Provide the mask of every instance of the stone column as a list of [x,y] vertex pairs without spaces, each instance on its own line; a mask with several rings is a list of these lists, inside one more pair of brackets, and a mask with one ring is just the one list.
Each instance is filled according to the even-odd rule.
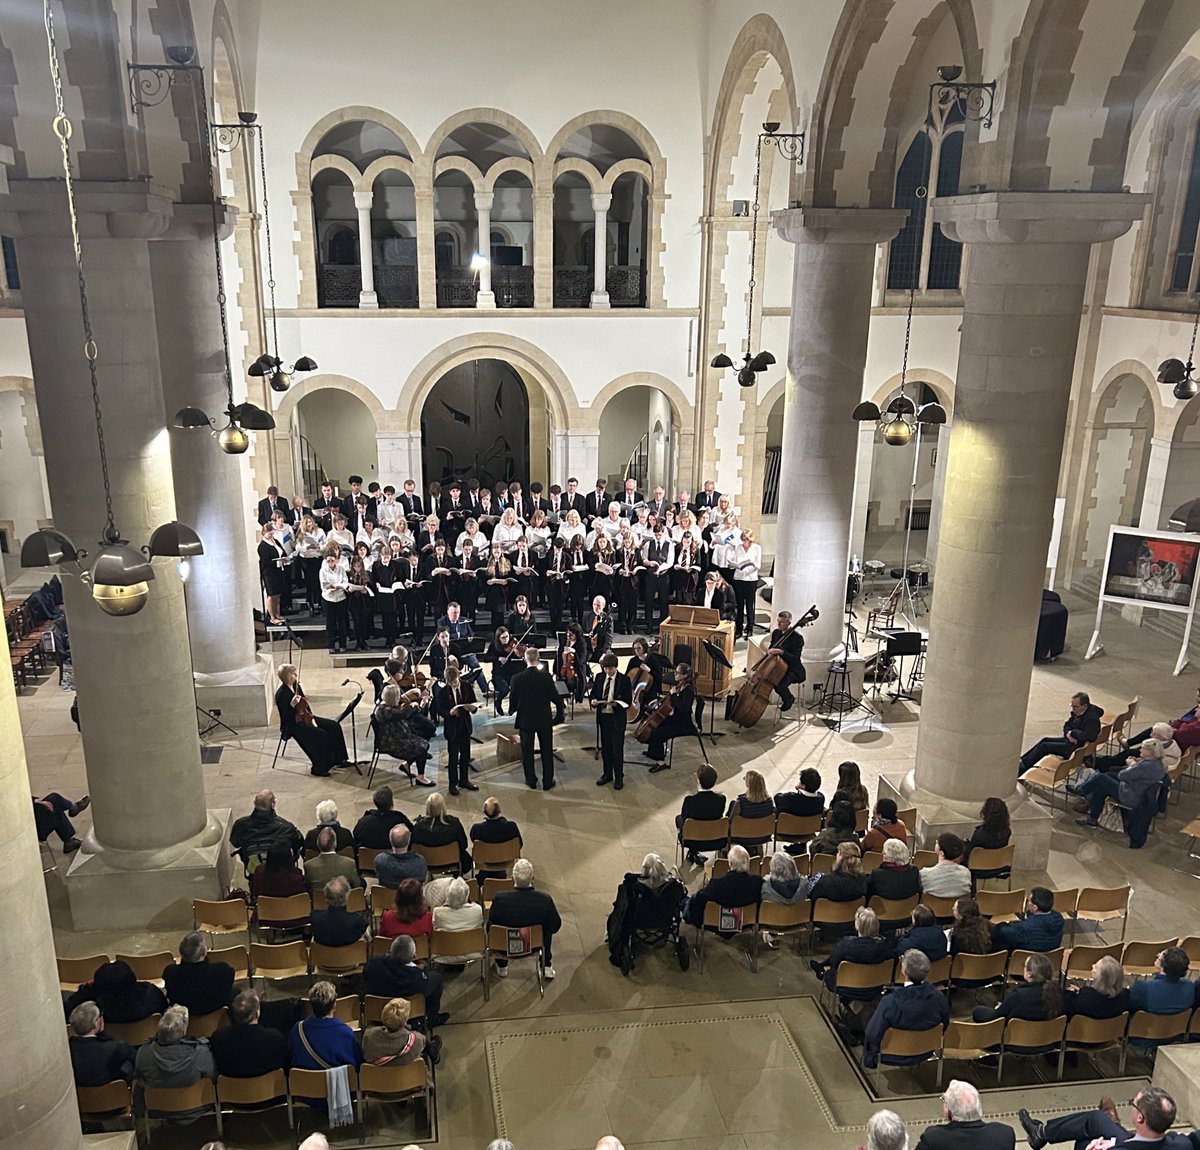
[[930,566],[931,572],[930,577],[934,594],[936,591],[936,578],[938,543],[940,538],[942,513],[945,497],[948,458],[952,427],[952,419],[942,426],[938,434],[937,453],[930,519],[927,537],[925,557]]
[[1142,530],[1155,531],[1165,524],[1165,520],[1176,508],[1163,506],[1172,445],[1171,439],[1152,436],[1150,443],[1146,479],[1138,522]]
[[[252,609],[261,603],[255,568],[247,562],[247,527],[250,517],[245,501],[241,459],[223,453],[209,434],[172,428],[168,432],[177,518],[195,528],[205,544],[205,554],[191,561],[185,597],[197,702],[208,710],[220,710],[222,720],[236,728],[267,724],[274,683],[270,659],[255,654]],[[165,416],[170,424],[175,411],[190,404],[221,420],[228,403],[219,317],[210,207],[175,204],[167,237],[149,246]]]
[[859,428],[850,416],[861,394],[870,318],[872,278],[877,245],[895,236],[905,220],[905,211],[878,209],[838,209],[801,207],[773,213],[773,223],[781,236],[796,245],[785,399],[773,607],[790,609],[796,619],[815,602],[822,615],[805,633],[808,683],[823,683],[831,652],[844,637],[844,609]]
[[607,218],[612,198],[611,193],[592,193],[591,198],[592,207],[595,214],[594,235],[594,283],[589,306],[594,309],[606,309],[610,307],[610,302],[606,284],[607,258]]
[[490,215],[495,193],[484,193],[476,192],[474,197],[478,218],[479,255],[482,259],[479,274],[479,285],[476,298],[476,308],[481,309],[495,309],[496,303],[491,283],[490,240]]
[[416,212],[419,308],[423,310],[436,310],[437,305],[435,253],[434,240],[435,229],[434,212],[434,196],[431,184],[414,175],[414,193]]
[[[551,309],[553,305],[554,241],[552,176],[535,172],[535,186],[533,194],[533,229],[534,307],[538,309]],[[548,190],[543,190],[543,183],[551,185]]]
[[[1032,668],[1032,660],[1091,244],[1119,237],[1141,214],[1146,196],[1124,194],[992,192],[936,200],[933,210],[947,235],[969,246],[954,416],[938,542],[937,609],[932,619],[915,772],[903,783],[930,824],[972,821],[982,799],[1015,791]],[[1023,865],[1018,832],[1018,865]]]
[[373,190],[361,191],[356,189],[353,193],[354,204],[357,212],[361,277],[361,286],[359,304],[360,309],[378,309],[378,299],[374,288],[371,213],[373,201]]
[[55,950],[35,828],[31,815],[29,779],[22,740],[22,726],[11,675],[0,675],[0,831],[5,843],[6,864],[0,871],[0,897],[11,912],[5,931],[0,934],[0,960],[9,971],[21,971],[21,994],[6,996],[3,1026],[20,1057],[8,1059],[0,1099],[0,1146],[15,1148],[39,1146],[76,1150],[83,1147],[55,962]]
[[[62,572],[94,824],[65,879],[76,930],[190,923],[193,897],[218,897],[230,865],[222,846],[229,811],[206,811],[182,586],[173,561],[158,561],[148,602],[139,614],[118,619],[102,612],[74,573]],[[77,190],[93,327],[99,351],[100,388],[116,524],[135,547],[146,543],[154,527],[176,518],[151,279],[150,239],[165,233],[173,206],[168,192],[143,182],[80,181]],[[55,526],[94,555],[105,518],[93,408],[82,347],[79,305],[65,196],[61,180],[15,180],[3,202],[6,226],[16,227],[28,335]]]

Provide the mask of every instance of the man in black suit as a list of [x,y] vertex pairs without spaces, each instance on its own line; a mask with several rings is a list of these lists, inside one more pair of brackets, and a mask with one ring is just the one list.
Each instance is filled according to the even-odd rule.
[[347,946],[361,939],[370,925],[370,917],[364,912],[349,912],[346,907],[351,886],[345,876],[337,876],[325,883],[326,910],[312,910],[310,918],[313,941],[325,946]]
[[572,509],[577,511],[583,519],[587,513],[585,497],[578,492],[578,481],[574,476],[567,480],[567,489],[559,496],[558,511],[559,515],[563,517]]
[[445,684],[437,691],[437,710],[442,722],[448,750],[448,790],[451,795],[458,795],[460,788],[475,791],[480,788],[469,779],[472,720],[472,708],[476,706],[475,693],[470,683],[461,681],[459,669],[450,665],[445,671]]
[[586,621],[588,642],[590,649],[588,661],[600,661],[602,656],[611,650],[613,645],[613,624],[611,616],[607,610],[607,602],[603,596],[597,595],[592,599],[592,612]]
[[712,480],[706,480],[703,485],[703,490],[695,497],[695,504],[698,509],[706,509],[710,510],[716,509],[721,493],[715,489],[715,485]]
[[[512,928],[541,926],[543,938],[543,972],[546,979],[557,977],[552,962],[552,937],[562,926],[561,918],[552,897],[548,893],[534,889],[534,867],[529,860],[522,858],[514,863],[512,872],[514,889],[497,892],[490,909],[488,924]],[[507,961],[496,960],[497,972],[501,978],[507,976]]]
[[416,491],[416,485],[414,480],[406,479],[403,485],[403,492],[398,501],[402,504],[406,520],[412,525],[414,519],[418,521],[424,516],[425,512],[422,498]]
[[363,992],[368,995],[390,998],[397,997],[407,998],[414,994],[424,994],[426,1003],[426,1015],[430,1026],[441,1026],[448,1020],[449,1014],[440,1011],[443,988],[442,975],[434,970],[424,971],[414,963],[416,950],[413,938],[402,934],[392,942],[388,954],[370,958],[365,965],[362,978]]
[[373,796],[374,808],[366,810],[354,827],[353,836],[355,845],[364,853],[364,858],[372,858],[375,853],[390,849],[389,833],[394,826],[402,825],[412,830],[411,821],[401,812],[394,809],[394,797],[390,786],[382,786],[375,791]]
[[318,527],[327,533],[333,530],[333,514],[341,512],[342,504],[334,495],[332,484],[326,482],[321,484],[321,496],[314,501],[313,508],[314,519]]
[[689,489],[679,489],[677,500],[671,505],[677,520],[680,514],[685,510],[691,512],[694,516],[698,509],[691,499],[691,495]]
[[693,604],[723,612],[726,602],[725,592],[719,585],[717,573],[713,571],[708,571],[703,582],[697,589],[693,597]]
[[179,945],[180,962],[166,967],[163,972],[164,987],[167,998],[172,1005],[184,1005],[193,1017],[209,1014],[227,1007],[232,997],[235,970],[225,962],[206,962],[207,946],[201,932],[194,931],[185,935]]
[[531,648],[525,652],[526,669],[513,676],[510,686],[510,711],[515,719],[515,727],[520,733],[524,773],[527,786],[536,790],[537,782],[534,766],[534,741],[536,737],[541,756],[543,789],[547,791],[555,787],[553,747],[553,714],[558,705],[558,693],[552,675],[540,667],[540,652]]
[[598,478],[596,482],[595,490],[587,495],[585,501],[585,520],[590,520],[599,517],[603,517],[607,514],[608,504],[613,501],[606,492],[606,480]]
[[292,513],[287,501],[280,496],[277,486],[272,485],[267,488],[267,496],[259,501],[257,507],[258,522],[260,526],[271,522],[272,517],[277,511],[282,513],[289,524],[293,523]]
[[347,479],[351,491],[342,499],[342,511],[346,518],[349,529],[355,535],[362,525],[363,519],[368,518],[374,522],[378,522],[377,505],[375,499],[367,496],[362,490],[362,476],[352,475]]
[[618,659],[610,650],[600,661],[604,672],[593,680],[590,692],[591,705],[596,710],[603,767],[601,776],[595,781],[598,786],[613,781],[615,791],[623,788],[624,743],[627,721],[627,711],[632,702],[632,686],[628,676],[618,674]]
[[942,1097],[945,1124],[927,1128],[918,1142],[915,1150],[1013,1150],[1015,1143],[1015,1132],[1008,1124],[996,1122],[985,1122],[979,1092],[972,1084],[952,1079]]
[[1176,1118],[1177,1108],[1173,1097],[1160,1087],[1148,1086],[1139,1091],[1131,1101],[1134,1133],[1127,1132],[1119,1123],[1115,1104],[1111,1098],[1102,1098],[1100,1109],[1068,1115],[1043,1122],[1033,1119],[1025,1108],[1018,1110],[1018,1117],[1026,1134],[1030,1150],[1040,1150],[1048,1144],[1074,1142],[1076,1150],[1085,1150],[1093,1141],[1104,1139],[1112,1147],[1162,1148],[1169,1150],[1188,1147],[1192,1143],[1186,1135],[1168,1133]]
[[[484,820],[474,824],[471,828],[469,837],[473,843],[477,841],[492,844],[499,844],[514,841],[523,846],[523,842],[518,825],[502,815],[499,801],[494,797],[490,797],[485,800],[483,807]],[[476,878],[480,885],[488,878],[503,878],[506,874],[502,871],[487,871],[476,867]]]
[[553,509],[553,505],[543,494],[544,488],[540,482],[534,481],[530,485],[529,493],[526,500],[530,518],[538,509],[550,514]]
[[208,1039],[219,1075],[235,1078],[251,1078],[289,1067],[290,1047],[287,1036],[280,1031],[259,1024],[261,1005],[259,996],[252,989],[244,989],[236,996],[230,1008],[233,1025],[218,1030]]
[[114,1039],[104,1031],[104,1021],[99,1007],[93,1001],[85,1001],[75,1007],[70,1016],[69,1049],[76,1087],[100,1087],[111,1081],[122,1079],[128,1082],[132,1080],[136,1050],[127,1043]]
[[[684,825],[688,819],[705,820],[721,819],[725,816],[726,806],[723,794],[713,790],[718,780],[717,771],[707,762],[698,767],[696,774],[699,790],[683,800],[681,811],[675,821],[681,837]],[[698,851],[703,850],[717,851],[724,848],[726,839],[722,839],[689,845],[686,859],[694,866],[703,866],[706,860]]]
[[757,905],[761,901],[762,879],[757,873],[751,874],[749,868],[749,855],[746,849],[738,844],[729,848],[728,857],[729,869],[727,873],[712,879],[689,898],[684,907],[683,918],[692,925],[699,927],[703,924],[705,907],[710,901],[726,908],[740,908]]

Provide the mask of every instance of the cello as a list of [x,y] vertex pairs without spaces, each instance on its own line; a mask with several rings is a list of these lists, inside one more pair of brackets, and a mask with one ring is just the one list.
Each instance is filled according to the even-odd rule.
[[635,739],[640,743],[648,744],[656,730],[669,718],[675,713],[674,700],[675,687],[663,695],[659,701],[654,711],[647,715],[643,722],[639,725],[635,733]]
[[[749,670],[746,680],[733,696],[727,718],[741,727],[747,728],[756,724],[768,706],[771,692],[784,677],[788,669],[786,660],[781,656],[769,654],[763,655]],[[784,632],[779,641],[783,642],[792,632],[810,624],[820,617],[818,609],[815,604],[803,616]]]

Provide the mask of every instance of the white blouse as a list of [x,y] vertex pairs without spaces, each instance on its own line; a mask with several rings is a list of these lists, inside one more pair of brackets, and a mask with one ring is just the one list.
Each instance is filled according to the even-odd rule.
[[486,552],[489,548],[489,539],[483,530],[477,530],[474,534],[462,533],[457,539],[455,545],[455,553],[459,556],[463,555],[465,541],[472,542],[475,556]]
[[757,581],[762,560],[761,546],[753,542],[748,549],[739,544],[735,547],[730,547],[727,552],[730,566],[734,568],[733,578],[737,581]]
[[524,528],[518,523],[510,526],[501,522],[495,526],[492,538],[493,543],[500,542],[503,546],[505,553],[509,553],[515,549],[516,541],[524,534]]
[[320,574],[320,584],[322,599],[328,602],[335,603],[345,601],[347,594],[346,589],[348,582],[346,570],[339,564],[332,569],[327,564],[323,562]]

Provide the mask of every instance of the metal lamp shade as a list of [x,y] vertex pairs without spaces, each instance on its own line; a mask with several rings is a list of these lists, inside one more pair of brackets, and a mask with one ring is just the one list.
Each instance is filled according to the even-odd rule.
[[175,428],[189,430],[202,429],[211,430],[211,423],[209,417],[203,410],[196,407],[187,406],[179,410],[176,414],[174,424]]
[[234,409],[233,417],[241,427],[248,431],[275,430],[276,423],[272,415],[263,409],[249,402],[245,402]]
[[197,533],[188,525],[175,520],[157,527],[150,538],[148,548],[151,556],[193,557],[204,553],[203,543]]
[[64,533],[51,529],[41,529],[27,536],[22,545],[20,563],[22,568],[39,568],[56,566],[64,562],[75,562],[78,558],[78,553],[72,541]]

